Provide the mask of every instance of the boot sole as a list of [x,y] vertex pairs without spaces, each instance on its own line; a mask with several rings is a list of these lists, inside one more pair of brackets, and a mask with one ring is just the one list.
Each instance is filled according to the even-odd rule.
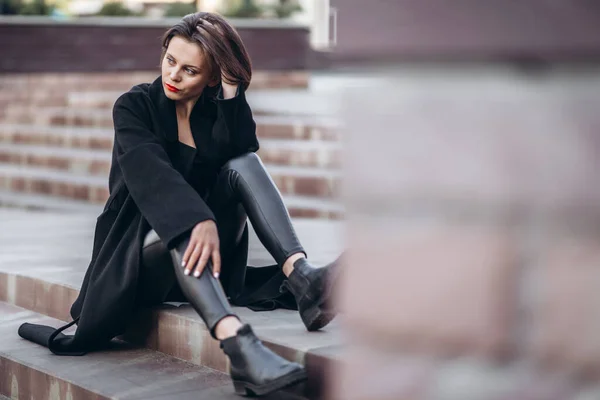
[[308,331],[315,331],[320,329],[324,327],[332,321],[335,317],[337,313],[335,310],[325,310],[320,307],[316,305],[306,310],[302,315],[305,326]]
[[281,377],[266,384],[262,385],[256,385],[246,382],[237,380],[233,380],[234,389],[236,394],[249,397],[254,396],[264,396],[271,393],[292,385],[303,381],[307,379],[306,371],[300,370]]
[[[328,285],[323,285],[322,294],[319,299],[315,303],[317,304],[304,311],[302,315],[302,319],[308,331],[316,331],[321,329],[331,322],[337,314],[337,308],[331,303],[335,285],[330,284]],[[330,278],[330,282],[337,282],[337,275],[334,271],[334,276]]]

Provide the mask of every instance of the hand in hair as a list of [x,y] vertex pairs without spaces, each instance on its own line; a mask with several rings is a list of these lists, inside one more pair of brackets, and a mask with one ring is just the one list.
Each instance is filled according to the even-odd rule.
[[[220,50],[227,53],[231,56],[235,56],[230,43],[231,40],[226,33],[228,31],[222,27],[219,20],[214,20],[214,23],[204,18],[199,20],[199,24],[203,27],[197,30],[201,31],[203,29],[219,38],[221,46]],[[223,91],[223,97],[227,99],[235,97],[239,84],[239,80],[231,76],[226,70],[228,70],[227,65],[218,65],[221,77],[221,84]],[[218,60],[223,59],[223,57],[217,57]],[[210,32],[214,30],[216,32]]]

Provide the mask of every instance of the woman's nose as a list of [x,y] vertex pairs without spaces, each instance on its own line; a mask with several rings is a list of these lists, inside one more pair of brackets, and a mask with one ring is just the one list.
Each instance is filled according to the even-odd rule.
[[170,72],[170,78],[174,81],[178,81],[179,79],[179,75],[177,71],[175,69]]

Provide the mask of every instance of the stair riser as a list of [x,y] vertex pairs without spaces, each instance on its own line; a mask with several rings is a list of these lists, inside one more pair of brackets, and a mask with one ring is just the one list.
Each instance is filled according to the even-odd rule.
[[4,176],[0,176],[0,189],[9,190],[14,192],[23,193],[40,194],[72,199],[88,201],[92,203],[103,204],[108,198],[108,188],[83,184],[63,182],[57,182],[41,179]]
[[[130,330],[118,338],[170,355],[197,365],[206,366],[228,374],[229,361],[220,348],[219,343],[211,337],[203,322],[186,318],[164,309],[145,309],[137,313],[130,325]],[[65,322],[73,320],[69,314],[71,305],[77,296],[78,291],[60,284],[49,283],[39,279],[0,272],[0,300]],[[283,357],[304,364],[310,377],[309,392],[322,393],[324,382],[322,374],[331,371],[334,361],[318,355],[274,343],[268,340],[262,340],[265,345]]]
[[72,172],[81,175],[108,176],[110,169],[110,161],[92,160],[81,158],[74,158],[54,156],[15,153],[8,151],[4,151],[0,148],[0,163],[7,163],[17,165],[32,167],[45,167],[49,169]]
[[56,400],[60,399],[95,400],[110,400],[110,398],[103,396],[51,375],[42,371],[37,370],[27,365],[20,364],[6,357],[0,356],[0,370],[2,373],[0,376],[0,393],[4,394],[12,399],[45,399]]
[[[0,77],[0,89],[27,90],[34,90],[45,91],[49,89],[68,92],[87,91],[126,91],[135,85],[146,82],[152,82],[159,76],[160,70],[144,72],[74,73],[38,73],[25,75],[21,74],[5,74]],[[266,71],[253,71],[252,81],[250,89],[283,88],[307,88],[310,74],[305,71]]]
[[[108,189],[104,187],[100,187],[81,184],[61,182],[55,182],[38,179],[30,179],[19,177],[12,178],[4,176],[0,176],[0,189],[9,190],[14,192],[36,194],[48,195],[59,198],[65,198],[86,201],[97,204],[104,204],[108,198]],[[302,207],[288,206],[288,210],[291,216],[295,218],[316,218],[333,219],[338,220],[344,218],[340,212],[324,210],[307,207]],[[283,189],[282,194],[286,194]]]
[[[80,175],[87,174],[99,177],[106,177],[108,182],[108,172],[110,168],[110,162],[58,158],[54,157],[8,155],[0,153],[0,162],[9,163],[16,165],[44,167],[50,169],[76,173]],[[337,197],[340,190],[340,179],[335,177],[315,176],[299,176],[283,175],[276,173],[271,173],[271,177],[283,195],[293,195],[314,197],[328,199]],[[61,183],[43,179],[4,176],[0,178],[0,189],[10,189],[22,192],[59,195],[64,195],[70,191],[81,192],[85,186],[90,194],[86,196],[77,195],[78,199],[104,202],[106,198],[91,196],[92,193],[104,188],[105,185],[95,185],[89,184],[85,185],[66,182]],[[77,189],[68,189],[72,187]]]
[[[50,155],[22,154],[24,153],[0,149],[0,162],[22,165],[50,167],[49,168],[103,176],[108,174],[110,169],[110,161],[71,158],[62,156]],[[341,156],[339,151],[331,150],[323,150],[281,149],[263,146],[257,153],[265,164],[274,165],[316,168],[332,168],[336,169],[341,167]],[[78,140],[53,140],[49,143],[40,143],[45,139],[40,137],[38,142],[28,143],[38,145],[49,145],[63,147],[80,148],[87,144],[86,149],[103,150],[108,153],[112,148],[112,140],[89,140],[85,142]],[[24,138],[14,136],[5,143],[23,144]],[[103,146],[103,148],[94,147],[92,146]],[[64,146],[73,144],[75,146]]]
[[[64,171],[70,171],[79,174],[85,174],[101,176],[107,176],[110,170],[110,161],[92,160],[81,158],[73,158],[57,156],[41,155],[17,153],[0,149],[0,163],[7,163],[17,165],[43,167]],[[317,168],[340,168],[339,154],[323,154],[323,152],[313,151],[266,149],[261,149],[257,153],[265,164],[272,165]]]
[[[27,95],[18,95],[3,93],[0,92],[0,108],[4,110],[15,109],[26,110],[30,112],[35,112],[41,107],[66,107],[68,103],[67,99],[63,96],[51,96],[51,95],[43,97],[31,97]],[[5,114],[11,114],[11,110]]]
[[[13,143],[46,144],[56,145],[69,147],[88,148],[101,148],[108,149],[112,148],[112,137],[97,137],[69,135],[60,136],[56,135],[45,135],[36,131],[35,124],[30,130],[8,131],[4,130],[0,132],[0,140]],[[340,136],[336,129],[325,127],[305,125],[267,124],[258,123],[256,132],[259,139],[307,140],[318,141],[338,141]],[[10,123],[24,123],[31,124],[34,117],[30,116],[26,116],[27,121],[23,122],[13,121]],[[77,125],[66,126],[63,124],[58,126],[67,128],[74,127],[81,127]],[[44,126],[47,121],[47,119],[36,125]],[[113,129],[112,122],[107,128]]]
[[0,142],[14,144],[20,144],[37,145],[58,147],[84,149],[112,150],[113,144],[113,137],[107,137],[104,138],[98,137],[71,135],[48,135],[36,132],[34,126],[31,131],[22,131],[16,132],[4,131],[0,131]]

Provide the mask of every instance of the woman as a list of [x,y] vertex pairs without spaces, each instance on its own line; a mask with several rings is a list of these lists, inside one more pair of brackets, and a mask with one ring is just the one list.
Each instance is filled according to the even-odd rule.
[[[130,317],[140,307],[155,305],[168,300],[189,301],[230,359],[231,374],[236,392],[264,395],[306,378],[303,368],[276,355],[261,344],[248,325],[244,325],[231,309],[229,302],[261,310],[279,307],[297,308],[307,330],[317,330],[329,323],[336,313],[328,303],[334,265],[316,269],[307,261],[305,252],[297,238],[279,193],[255,152],[258,148],[254,122],[244,94],[252,77],[249,57],[237,32],[220,16],[208,13],[187,15],[164,35],[160,76],[151,84],[137,85],[118,99],[113,108],[115,135],[112,165],[109,178],[110,196],[97,222],[92,257],[79,296],[71,308],[72,322],[58,329],[25,323],[18,330],[22,337],[48,347],[58,355],[80,355],[103,348],[112,338],[125,332]],[[277,262],[276,266],[254,269],[246,266],[248,246],[247,217],[251,220],[258,237]],[[77,322],[75,335],[64,335],[62,331]]]

